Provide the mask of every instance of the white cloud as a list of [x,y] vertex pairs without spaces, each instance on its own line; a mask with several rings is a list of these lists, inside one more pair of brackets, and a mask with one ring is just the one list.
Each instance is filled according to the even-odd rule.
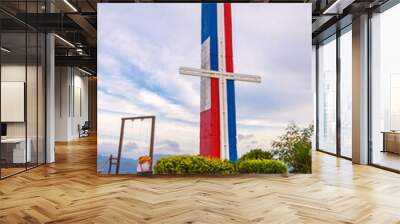
[[[182,104],[196,110],[199,108],[199,92],[195,90],[199,85],[198,79],[182,77],[178,74],[178,66],[191,66],[198,67],[200,64],[200,56],[198,53],[200,49],[200,44],[192,44],[195,42],[200,42],[200,30],[194,29],[190,25],[195,25],[199,26],[199,10],[193,5],[170,5],[158,6],[166,11],[150,8],[144,4],[133,5],[128,4],[120,7],[114,6],[117,12],[104,9],[104,14],[101,6],[99,13],[99,36],[107,36],[99,40],[100,53],[108,53],[107,57],[111,55],[122,62],[126,63],[139,69],[145,77],[140,80],[148,85],[161,88]],[[139,22],[132,18],[131,14],[135,14],[135,18],[144,18]],[[169,27],[172,25],[174,29],[167,28],[161,25]],[[192,10],[191,16],[187,11]],[[179,17],[184,18],[184,23]],[[113,5],[106,4],[105,7]],[[164,17],[164,21],[159,19]],[[106,51],[111,48],[111,52]]]

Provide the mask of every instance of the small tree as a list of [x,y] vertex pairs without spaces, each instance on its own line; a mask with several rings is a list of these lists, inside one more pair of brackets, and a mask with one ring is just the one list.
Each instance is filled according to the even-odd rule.
[[298,127],[295,123],[290,123],[285,130],[285,133],[272,142],[272,147],[274,150],[274,155],[287,164],[291,169],[292,167],[292,172],[309,173],[311,172],[311,138],[313,134],[313,125],[303,128]]

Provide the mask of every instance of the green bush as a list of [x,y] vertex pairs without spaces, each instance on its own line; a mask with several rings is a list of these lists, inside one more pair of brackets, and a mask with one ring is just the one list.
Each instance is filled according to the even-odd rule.
[[160,174],[228,174],[235,173],[235,169],[233,164],[228,161],[215,160],[200,156],[191,156],[185,155],[183,156],[175,156],[162,158],[158,160],[154,168],[155,173]]
[[240,161],[254,159],[273,159],[273,155],[272,152],[268,151],[264,151],[260,149],[253,149],[243,155],[242,156],[239,160]]
[[286,174],[287,172],[287,167],[282,161],[265,159],[250,159],[248,160],[242,160],[237,162],[236,167],[238,172],[241,173],[248,173],[267,174]]
[[277,159],[284,161],[288,165],[290,172],[297,173],[311,173],[311,139],[313,132],[313,124],[305,128],[299,128],[296,124],[292,123],[285,129],[285,133],[277,138],[279,139],[272,141],[273,153]]

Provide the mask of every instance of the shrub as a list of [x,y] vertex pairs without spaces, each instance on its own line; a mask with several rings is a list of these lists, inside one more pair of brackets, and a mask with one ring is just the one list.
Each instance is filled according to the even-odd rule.
[[243,155],[242,156],[239,160],[240,161],[254,159],[273,159],[273,155],[272,152],[268,151],[264,151],[260,149],[253,149]]
[[239,173],[248,173],[267,174],[286,174],[287,172],[287,166],[281,161],[265,159],[251,159],[247,160],[237,161],[236,167]]
[[274,150],[273,153],[279,159],[283,161],[288,165],[292,172],[299,173],[311,173],[311,139],[313,132],[313,124],[305,128],[299,128],[296,124],[292,123],[285,129],[285,133],[277,138],[279,139],[272,142],[272,146]]
[[311,173],[312,164],[311,145],[312,144],[295,144],[293,147],[292,154],[291,163],[293,167],[293,172],[302,173]]
[[154,168],[155,173],[160,174],[230,174],[235,172],[234,166],[231,162],[227,161],[215,160],[200,156],[189,156],[175,156],[162,158],[158,160]]

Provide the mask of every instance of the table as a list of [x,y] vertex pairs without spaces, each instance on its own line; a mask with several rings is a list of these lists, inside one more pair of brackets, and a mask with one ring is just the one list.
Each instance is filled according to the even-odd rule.
[[381,152],[389,152],[393,153],[400,154],[400,132],[396,131],[383,131],[383,151]]
[[[20,164],[28,162],[31,162],[31,156],[32,158],[31,149],[32,142],[30,138],[27,139],[23,138],[7,138],[5,139],[1,139],[1,156],[3,160],[7,163]],[[25,148],[26,142],[28,143],[25,151]]]

